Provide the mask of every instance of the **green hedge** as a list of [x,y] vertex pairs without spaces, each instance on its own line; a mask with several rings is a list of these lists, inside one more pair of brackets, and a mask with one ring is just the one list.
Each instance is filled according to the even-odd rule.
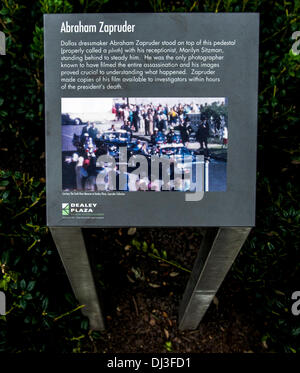
[[30,1],[20,0],[2,0],[0,11],[0,30],[6,34],[7,46],[7,56],[0,56],[0,146],[1,158],[0,189],[0,223],[1,229],[0,266],[0,289],[6,292],[9,306],[8,315],[0,317],[0,350],[13,351],[81,351],[83,342],[97,337],[97,333],[88,333],[88,322],[77,310],[78,305],[74,299],[45,222],[44,136],[43,31],[42,17],[43,13],[152,11],[159,12],[261,12],[258,135],[257,212],[257,226],[251,234],[231,272],[243,291],[243,297],[250,299],[249,312],[255,313],[269,351],[300,352],[299,320],[291,314],[291,293],[299,289],[299,189],[296,177],[299,172],[299,141],[297,137],[299,122],[299,113],[296,108],[297,95],[299,91],[299,57],[291,52],[293,31],[299,30],[299,1],[201,1],[170,1],[151,0],[147,2],[125,1],[120,5],[112,0],[92,1],[81,0],[75,1],[51,0]]

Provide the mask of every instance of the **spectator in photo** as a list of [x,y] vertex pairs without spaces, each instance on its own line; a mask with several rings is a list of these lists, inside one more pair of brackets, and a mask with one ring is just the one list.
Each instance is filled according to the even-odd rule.
[[122,111],[121,106],[121,104],[117,102],[115,105],[115,108],[116,120],[120,120],[121,118],[121,109]]
[[93,191],[97,190],[96,189],[96,179],[97,175],[96,164],[96,157],[94,153],[93,153],[90,158],[89,161],[87,168],[88,177],[86,181],[86,189]]
[[87,156],[89,153],[91,148],[93,148],[93,142],[92,138],[89,137],[88,134],[85,134],[84,150],[85,150]]
[[134,125],[135,131],[136,132],[138,132],[140,125],[139,111],[139,107],[135,105],[134,106],[132,112],[132,124]]
[[201,150],[202,149],[208,149],[207,142],[209,135],[209,127],[208,122],[209,121],[205,120],[201,122],[198,128],[197,135],[197,140],[199,141]]
[[149,114],[145,112],[143,115],[144,115],[145,130],[145,134],[146,136],[150,135],[150,121]]
[[161,115],[157,113],[155,116],[155,127],[159,130],[157,131],[162,131],[163,129],[163,122],[161,120]]
[[189,105],[185,105],[184,109],[183,112],[184,110],[184,115],[187,116],[191,111],[190,106]]
[[118,120],[123,120],[124,122],[124,111],[125,105],[121,105],[119,109],[117,115],[118,113]]
[[132,127],[133,124],[134,126],[133,121],[133,115],[132,106],[130,105],[128,112],[128,119],[130,122]]
[[98,129],[96,128],[96,124],[93,122],[92,122],[89,129],[88,130],[88,134],[89,136],[93,141],[94,142],[98,133]]
[[109,128],[109,131],[116,131],[114,123],[113,125],[112,123],[111,128]]
[[151,135],[151,139],[150,140],[153,146],[154,145],[156,144],[156,138],[158,134],[158,129],[154,129],[154,133]]
[[142,144],[141,140],[137,140],[137,145],[136,145],[138,150],[140,150],[142,148]]
[[139,114],[140,131],[141,133],[145,133],[145,110],[143,109],[142,108]]
[[82,128],[81,137],[80,136],[81,140],[81,143],[84,144],[86,136],[87,133],[89,137],[89,131],[92,126],[89,120],[87,123],[87,125],[86,125]]
[[76,177],[75,168],[77,163],[78,155],[79,154],[75,153],[71,156],[66,156],[64,160],[63,159],[62,172],[62,176],[63,184],[62,186],[64,190],[72,190],[76,189]]
[[72,162],[73,162],[77,164],[79,157],[77,153],[73,153],[72,158]]
[[174,130],[173,126],[170,126],[170,130],[168,134],[167,135],[167,141],[168,143],[172,143],[173,142]]
[[188,135],[186,127],[186,124],[182,122],[180,122],[178,126],[174,128],[180,132],[180,135],[183,143],[184,145],[187,141],[188,143]]
[[88,133],[85,133],[83,136],[82,147],[84,151],[85,155],[87,151],[87,150],[89,146],[90,140],[89,142],[89,137]]
[[223,142],[222,149],[223,147],[227,148],[228,142],[228,130],[226,126],[224,126],[223,133]]
[[[153,110],[153,116],[152,114],[153,120],[153,128],[158,128],[159,119],[159,115],[156,109],[154,112]],[[153,133],[153,129],[152,132],[150,133]]]
[[142,155],[149,155],[149,153],[148,148],[146,143],[143,143],[140,151]]
[[169,112],[169,108],[167,104],[166,103],[163,109],[163,112],[166,116],[167,118],[167,122],[169,120],[168,117]]
[[81,171],[82,166],[83,168],[84,159],[81,155],[78,159],[75,169],[76,177],[76,190],[80,191],[83,190],[82,180]]
[[161,151],[160,145],[157,145],[153,147],[152,154],[155,155],[159,156],[160,155],[160,151]]
[[167,116],[168,115],[166,115],[162,112],[161,114],[161,118],[160,118],[162,129],[167,130],[168,125]]
[[127,121],[123,126],[122,124],[121,129],[126,131],[130,133],[130,135],[132,135],[132,131],[130,127],[130,121]]
[[174,106],[171,110],[169,114],[170,116],[170,123],[171,125],[176,123],[177,119],[177,117],[176,106]]
[[114,120],[117,120],[117,105],[120,105],[116,103],[112,108],[112,112],[115,116]]
[[152,135],[154,130],[154,120],[152,110],[153,109],[149,109],[148,111],[147,118],[149,121],[149,134]]
[[90,162],[89,159],[85,159],[81,168],[80,169],[80,175],[82,187],[83,190],[86,190],[86,182],[88,178],[88,173],[87,169],[89,165]]
[[191,121],[187,118],[186,118],[184,123],[184,127],[186,132],[187,140],[188,142],[189,136],[193,131],[191,124]]
[[193,114],[199,113],[198,106],[194,103],[192,103],[191,106],[191,113],[195,113]]

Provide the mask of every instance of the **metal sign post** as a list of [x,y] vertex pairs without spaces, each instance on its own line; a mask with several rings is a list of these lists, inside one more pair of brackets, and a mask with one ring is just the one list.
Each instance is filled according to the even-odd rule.
[[179,312],[179,329],[183,330],[190,329],[196,329],[224,279],[245,241],[251,229],[250,227],[241,228],[231,227],[225,228],[208,228],[202,242],[195,261],[192,272],[181,302]]
[[94,330],[102,330],[105,328],[97,291],[94,281],[81,228],[73,228],[51,227],[50,229],[55,244],[57,248],[67,274],[75,296],[81,305],[84,305],[82,313],[89,318],[90,328]]

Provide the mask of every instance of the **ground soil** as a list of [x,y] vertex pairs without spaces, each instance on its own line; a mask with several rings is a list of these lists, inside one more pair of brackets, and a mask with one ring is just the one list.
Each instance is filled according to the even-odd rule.
[[[91,351],[106,353],[158,353],[162,352],[199,353],[262,352],[261,337],[253,317],[248,314],[247,301],[244,297],[242,287],[230,271],[197,330],[191,331],[178,331],[178,307],[190,273],[164,261],[151,257],[154,246],[161,256],[166,255],[166,260],[175,262],[186,269],[191,270],[202,238],[203,230],[194,228],[158,229],[130,229],[122,229],[85,229],[84,234],[90,251],[91,261],[95,268],[97,287],[102,289],[101,296],[103,303],[107,330],[96,340],[91,340]],[[142,246],[139,250],[137,242]]]

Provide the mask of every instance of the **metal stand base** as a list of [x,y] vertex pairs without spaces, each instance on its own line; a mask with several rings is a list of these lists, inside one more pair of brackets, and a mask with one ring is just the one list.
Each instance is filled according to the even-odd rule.
[[95,285],[88,257],[85,245],[81,228],[66,227],[51,227],[50,229],[54,241],[59,253],[70,282],[75,295],[80,304],[86,305],[82,309],[82,313],[89,318],[90,324],[90,329],[97,330],[104,330],[105,328],[101,310]]
[[250,227],[237,228],[235,227],[230,227],[226,228],[208,228],[201,245],[189,280],[179,308],[179,330],[192,330],[197,328],[212,300],[230,268],[251,230]]
[[[238,228],[232,227],[226,228],[207,228],[196,259],[194,265],[193,269],[180,305],[179,314],[179,330],[185,330],[196,329],[204,315],[217,291],[234,261],[252,228],[248,227]],[[104,330],[105,326],[91,269],[85,245],[81,228],[52,227],[50,229],[75,295],[79,302],[85,306],[82,310],[83,314],[89,318],[90,324],[90,328],[96,330]]]

